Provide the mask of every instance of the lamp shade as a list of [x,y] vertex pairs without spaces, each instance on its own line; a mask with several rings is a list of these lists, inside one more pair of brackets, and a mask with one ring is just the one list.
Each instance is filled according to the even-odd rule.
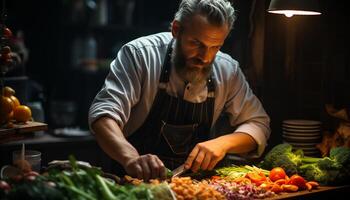
[[271,13],[279,14],[283,14],[287,16],[288,17],[290,17],[294,15],[319,15],[321,14],[318,0],[271,0],[269,7],[267,11]]

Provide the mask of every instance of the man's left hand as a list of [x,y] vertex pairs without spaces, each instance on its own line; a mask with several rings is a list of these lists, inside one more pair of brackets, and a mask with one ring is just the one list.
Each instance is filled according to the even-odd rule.
[[195,146],[189,155],[185,163],[185,167],[186,169],[190,169],[190,167],[193,172],[196,172],[200,169],[205,170],[212,170],[219,161],[225,156],[226,152],[227,151],[223,145],[223,143],[220,138],[216,138],[211,140],[199,143]]

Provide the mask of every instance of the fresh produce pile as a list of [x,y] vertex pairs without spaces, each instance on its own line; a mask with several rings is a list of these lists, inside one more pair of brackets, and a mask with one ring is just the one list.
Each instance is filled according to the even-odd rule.
[[166,182],[162,183],[155,183],[151,184],[141,183],[136,186],[130,184],[124,185],[115,184],[115,180],[103,177],[102,171],[98,168],[93,167],[89,168],[83,168],[78,166],[74,158],[70,157],[71,170],[65,170],[63,171],[52,169],[42,175],[34,172],[30,172],[10,179],[1,181],[0,198],[2,200],[22,199],[31,200],[45,200],[49,199],[56,200],[76,199],[79,200],[117,200],[121,199],[136,200],[140,199],[151,200],[156,200],[161,199],[170,200],[174,199],[173,194],[169,186]]
[[227,179],[219,177],[216,177],[210,180],[209,181],[209,185],[213,186],[216,190],[225,195],[226,199],[230,200],[239,199],[260,199],[270,197],[274,195],[275,193],[271,191],[266,190],[265,188],[259,187],[254,184],[252,184],[247,178],[248,182],[240,181],[242,182]]
[[172,190],[176,193],[176,197],[178,200],[189,199],[205,200],[207,199],[224,200],[225,196],[216,190],[215,189],[215,188],[210,186],[207,182],[200,182],[192,180],[190,177],[173,177],[170,184]]
[[229,199],[256,199],[269,197],[283,192],[295,192],[303,190],[311,190],[316,188],[320,185],[314,181],[306,181],[302,176],[295,174],[290,177],[287,175],[284,169],[280,167],[276,167],[269,171],[253,166],[233,166],[231,167],[227,167],[215,170],[222,176],[213,176],[210,182],[216,189],[224,194]]
[[307,182],[301,176],[295,175],[289,178],[282,168],[275,168],[270,171],[267,171],[254,166],[235,166],[218,169],[218,175],[199,181],[188,177],[176,177],[163,181],[155,180],[151,180],[150,183],[145,183],[141,180],[127,176],[122,179],[107,178],[99,168],[93,167],[85,167],[79,166],[73,157],[70,157],[71,170],[62,170],[55,168],[51,168],[46,172],[41,175],[33,171],[5,180],[1,181],[0,199],[8,200],[17,199],[34,199],[38,200],[51,199],[74,199],[89,200],[102,199],[106,200],[129,199],[143,199],[152,200],[163,199],[167,200],[180,199],[196,199],[200,200],[213,199],[259,199],[273,196],[278,193],[285,192],[293,192],[306,189],[311,190],[319,185],[315,182]]
[[291,146],[287,144],[281,144],[272,149],[267,155],[259,167],[246,165],[242,166],[234,165],[216,169],[209,174],[214,174],[198,180],[188,177],[170,177],[166,180],[152,180],[146,183],[141,180],[127,176],[121,178],[114,176],[109,176],[98,168],[94,167],[81,165],[70,155],[69,168],[48,167],[46,173],[40,174],[30,171],[17,176],[0,181],[0,199],[4,200],[19,199],[34,199],[38,200],[51,199],[64,199],[93,200],[101,199],[108,200],[131,199],[144,199],[151,200],[164,199],[168,200],[183,199],[260,199],[272,197],[278,194],[317,189],[320,183],[338,183],[348,177],[350,149],[338,148],[332,149],[329,157],[319,158],[304,157],[302,151],[293,152]]
[[271,151],[267,153],[263,161],[259,166],[265,169],[271,169],[275,167],[281,167],[286,170],[287,174],[290,175],[298,173],[304,176],[309,180],[314,180],[324,185],[337,185],[349,183],[350,173],[350,148],[344,147],[338,147],[331,149],[329,157],[318,158],[308,157],[303,155],[303,151],[301,150],[292,151],[292,146],[287,143],[275,146]]

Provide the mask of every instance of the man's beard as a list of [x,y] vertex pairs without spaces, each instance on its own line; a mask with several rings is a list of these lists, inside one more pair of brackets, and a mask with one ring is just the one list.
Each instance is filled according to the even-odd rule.
[[212,62],[209,64],[201,68],[193,67],[186,65],[186,58],[184,54],[183,53],[181,43],[181,39],[179,38],[175,43],[175,47],[172,53],[172,62],[174,65],[176,71],[180,78],[181,78],[185,81],[189,82],[193,84],[197,84],[207,80],[207,79],[211,73],[212,67]]

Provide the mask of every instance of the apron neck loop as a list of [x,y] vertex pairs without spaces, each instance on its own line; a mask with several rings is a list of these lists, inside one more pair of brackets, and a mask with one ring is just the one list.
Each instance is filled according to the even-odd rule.
[[170,42],[167,47],[167,50],[163,64],[163,68],[161,74],[160,80],[161,86],[165,83],[169,82],[170,73],[171,69],[171,56],[173,49],[174,37]]

